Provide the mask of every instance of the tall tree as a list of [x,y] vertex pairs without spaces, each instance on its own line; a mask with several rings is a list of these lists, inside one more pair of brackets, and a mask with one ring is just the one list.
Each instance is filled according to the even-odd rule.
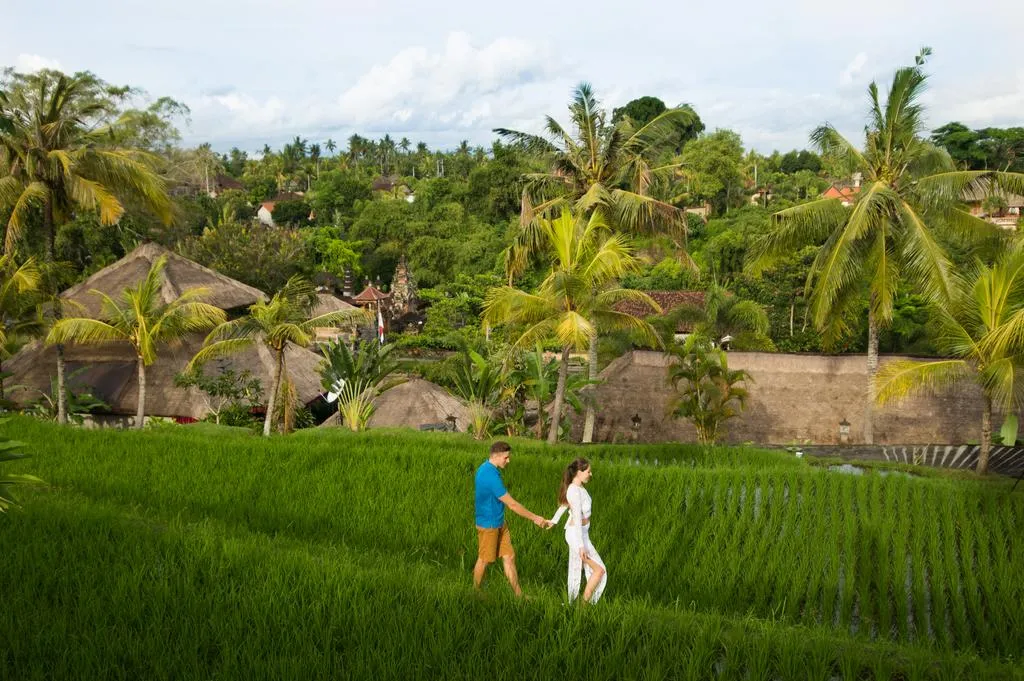
[[899,401],[912,394],[934,392],[965,381],[972,381],[980,387],[983,397],[980,451],[976,469],[979,474],[987,472],[992,436],[992,414],[994,406],[1006,412],[1024,405],[1024,302],[1024,250],[1019,245],[1005,254],[994,266],[979,266],[972,274],[962,277],[955,274],[952,299],[936,311],[939,331],[935,334],[940,351],[949,359],[934,361],[901,360],[888,363],[881,368],[877,376],[877,400],[879,404]]
[[205,331],[225,322],[226,316],[223,310],[201,300],[209,292],[202,288],[190,288],[169,303],[164,300],[164,270],[166,263],[166,255],[154,262],[145,278],[138,286],[125,289],[117,300],[96,289],[90,292],[101,299],[102,307],[99,319],[83,317],[59,319],[52,328],[47,338],[48,344],[127,342],[135,351],[138,376],[138,400],[135,427],[140,429],[144,426],[146,391],[146,368],[156,360],[160,344],[174,343],[189,333]]
[[[29,75],[5,73],[7,101],[4,111],[10,122],[0,139],[0,210],[8,209],[4,249],[11,254],[22,235],[34,225],[33,216],[41,212],[41,234],[44,244],[44,272],[54,272],[54,246],[57,229],[71,219],[76,210],[96,211],[103,225],[115,225],[124,213],[123,198],[132,198],[156,213],[166,224],[171,220],[171,205],[162,178],[156,173],[156,158],[145,151],[117,146],[116,121],[118,110],[113,89],[87,72],[71,76],[48,70]],[[67,422],[63,346],[57,345],[58,422]],[[55,301],[55,313],[61,315],[55,281],[47,282]]]
[[562,408],[564,404],[570,352],[589,348],[599,328],[631,330],[644,340],[653,344],[660,343],[656,331],[645,321],[615,309],[615,304],[624,300],[638,300],[659,313],[660,307],[643,292],[614,287],[619,278],[637,268],[639,263],[624,235],[611,233],[600,213],[591,213],[589,218],[575,218],[568,208],[563,208],[559,217],[554,219],[539,218],[536,222],[544,255],[551,259],[550,271],[534,293],[528,293],[507,285],[493,289],[488,293],[484,307],[484,321],[490,325],[509,324],[526,326],[514,346],[525,348],[555,337],[562,351],[548,440],[549,444],[557,441]]
[[922,67],[931,50],[924,48],[913,66],[898,69],[885,102],[881,102],[878,86],[873,82],[868,89],[871,105],[864,150],[859,150],[828,123],[813,131],[812,140],[826,156],[837,157],[863,174],[864,183],[851,209],[844,208],[838,199],[820,199],[775,213],[775,228],[755,245],[754,271],[758,270],[775,257],[788,255],[808,244],[823,244],[808,276],[809,304],[814,321],[829,344],[848,332],[848,313],[866,295],[868,299],[867,389],[863,437],[866,443],[874,442],[873,415],[878,357],[879,329],[890,325],[899,283],[909,282],[935,302],[947,301],[951,292],[951,263],[936,237],[943,230],[955,230],[969,238],[992,234],[998,228],[965,212],[962,202],[965,188],[988,181],[1007,191],[1024,194],[1024,175],[986,171],[954,171],[949,156],[921,138],[924,110],[919,100],[927,79]]
[[[612,115],[612,124],[618,123],[625,117],[630,117],[636,126],[644,126],[669,109],[660,98],[649,96],[644,96],[639,98],[632,100],[622,107],[614,109]],[[683,104],[675,108],[688,112],[688,116],[681,116],[675,123],[676,130],[667,140],[667,149],[676,154],[680,153],[687,142],[696,139],[698,135],[704,131],[705,125],[690,104]]]
[[339,311],[313,316],[318,300],[315,287],[308,281],[300,277],[293,277],[268,301],[259,301],[250,306],[248,315],[219,324],[209,335],[204,346],[189,363],[188,371],[214,358],[242,350],[257,342],[263,342],[273,352],[274,364],[268,391],[263,435],[270,436],[276,404],[287,369],[285,355],[288,345],[307,348],[314,343],[316,328],[334,326],[364,319],[367,313],[360,309]]
[[[500,128],[495,130],[501,137],[544,155],[551,164],[547,172],[528,175],[522,198],[519,231],[506,256],[506,271],[510,281],[525,270],[533,254],[543,249],[546,238],[540,217],[569,207],[583,219],[599,215],[597,223],[616,231],[632,234],[665,231],[685,240],[686,220],[684,211],[651,195],[650,189],[656,180],[671,173],[675,166],[658,166],[656,159],[659,150],[681,120],[689,120],[691,111],[680,109],[664,111],[642,126],[637,126],[628,116],[612,124],[588,83],[581,83],[575,90],[569,108],[571,121],[567,128],[548,115],[543,136]],[[591,442],[595,420],[595,409],[591,400],[586,411],[583,442]],[[597,379],[597,337],[594,333],[589,351],[589,380]]]

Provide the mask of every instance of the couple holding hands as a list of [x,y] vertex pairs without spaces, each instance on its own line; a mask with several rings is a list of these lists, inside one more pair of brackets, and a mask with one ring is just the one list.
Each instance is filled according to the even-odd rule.
[[581,584],[581,571],[587,576],[583,596],[585,602],[596,603],[602,595],[607,579],[607,570],[600,556],[590,541],[589,534],[592,500],[585,487],[591,478],[592,472],[589,462],[582,458],[575,459],[563,473],[559,496],[559,508],[550,520],[533,513],[511,497],[504,485],[500,473],[510,461],[511,447],[508,443],[498,441],[491,446],[489,458],[477,469],[475,477],[475,520],[478,537],[478,558],[474,567],[474,586],[480,588],[487,566],[500,556],[503,561],[504,571],[515,594],[521,595],[515,561],[515,554],[504,518],[505,507],[544,529],[549,529],[559,522],[567,509],[569,516],[565,526],[565,539],[569,549],[568,560],[568,596],[571,603],[578,596]]

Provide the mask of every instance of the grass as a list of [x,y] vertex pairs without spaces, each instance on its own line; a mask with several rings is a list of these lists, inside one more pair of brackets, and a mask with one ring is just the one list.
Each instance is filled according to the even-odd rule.
[[1022,678],[1024,544],[1024,494],[1008,495],[1011,482],[830,473],[782,452],[688,446],[553,448],[518,440],[504,477],[513,495],[539,514],[553,512],[560,470],[575,455],[593,460],[594,539],[611,571],[606,598],[592,609],[564,605],[565,547],[560,531],[543,532],[515,516],[510,521],[527,602],[512,600],[497,568],[491,568],[482,597],[472,592],[469,574],[476,550],[472,516],[472,474],[486,447],[454,433],[308,431],[268,440],[220,430],[166,427],[141,432],[81,431],[15,418],[3,434],[28,442],[34,458],[16,465],[49,481],[49,489],[21,493],[25,510],[0,518],[3,568],[0,572],[0,667],[8,678],[553,678],[887,679]]

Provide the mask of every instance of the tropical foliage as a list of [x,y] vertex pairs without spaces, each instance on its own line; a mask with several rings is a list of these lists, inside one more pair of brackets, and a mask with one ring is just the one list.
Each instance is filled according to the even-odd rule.
[[846,139],[829,123],[815,129],[811,139],[825,155],[836,158],[863,175],[863,185],[849,210],[837,198],[822,198],[776,213],[776,228],[758,243],[755,269],[776,256],[785,256],[808,244],[822,244],[807,278],[811,317],[829,343],[850,332],[848,313],[867,297],[868,365],[869,386],[863,440],[873,442],[874,377],[878,366],[879,329],[890,325],[899,285],[909,282],[936,304],[943,304],[951,295],[953,265],[938,238],[943,231],[979,238],[983,236],[998,238],[997,227],[969,214],[961,204],[965,189],[990,181],[1003,190],[1024,193],[1024,175],[991,171],[956,171],[947,155],[922,138],[924,109],[920,101],[927,77],[922,67],[931,50],[923,49],[914,65],[897,70],[884,103],[875,82],[869,87],[870,113],[863,151]]
[[[38,305],[39,301],[37,293],[41,282],[41,274],[33,259],[29,259],[19,266],[10,255],[0,255],[0,364],[11,356],[26,340],[42,331],[43,322]],[[3,375],[0,375],[0,400],[4,399]]]
[[668,366],[667,381],[677,392],[669,407],[671,416],[687,418],[695,427],[698,440],[705,444],[713,444],[723,434],[725,422],[741,413],[746,403],[748,392],[745,386],[753,378],[744,370],[729,369],[727,353],[720,348],[714,347],[707,338],[694,335],[685,344],[672,348],[673,361]]
[[592,213],[589,219],[576,218],[568,209],[563,209],[559,218],[539,218],[536,222],[541,241],[538,246],[551,261],[550,269],[534,293],[529,293],[507,286],[491,289],[485,303],[484,321],[493,325],[508,324],[523,328],[513,345],[520,348],[554,339],[561,351],[560,367],[548,437],[548,443],[556,443],[565,396],[571,352],[588,349],[599,328],[629,330],[651,343],[659,342],[655,330],[645,321],[616,309],[616,303],[626,300],[639,301],[656,311],[661,309],[650,297],[640,291],[618,288],[614,285],[623,275],[635,269],[639,264],[625,236],[609,232],[599,212]]
[[[13,506],[17,506],[17,501],[12,489],[18,487],[38,485],[44,484],[42,480],[34,475],[10,473],[3,469],[0,473],[0,513],[6,512]],[[27,455],[23,453],[24,443],[5,437],[0,436],[0,465],[27,458]],[[3,425],[8,419],[2,419],[0,425]]]
[[[506,273],[510,281],[525,271],[533,257],[544,249],[544,238],[540,224],[541,217],[551,217],[568,208],[583,219],[599,215],[601,223],[618,232],[630,234],[667,233],[685,257],[686,213],[676,205],[656,198],[653,188],[670,177],[677,166],[671,163],[660,163],[664,150],[682,144],[679,128],[704,128],[690,107],[667,110],[637,120],[632,114],[639,114],[644,108],[641,103],[617,112],[610,121],[588,82],[575,88],[569,108],[570,124],[566,128],[549,115],[546,119],[545,135],[541,136],[505,129],[495,130],[502,137],[524,145],[547,160],[550,165],[547,172],[526,174],[520,214],[520,228],[506,254]],[[591,381],[596,381],[598,368],[596,333],[588,346],[588,372]],[[592,400],[587,408],[583,442],[591,442],[595,418]]]
[[248,315],[221,323],[210,332],[203,347],[189,363],[189,370],[217,357],[247,349],[257,343],[263,343],[272,352],[273,364],[268,392],[263,434],[269,436],[273,425],[277,403],[283,382],[288,380],[286,350],[291,346],[306,348],[314,344],[316,328],[337,326],[366,318],[366,313],[360,309],[336,311],[314,316],[313,312],[319,304],[315,288],[308,280],[294,276],[269,301],[261,300],[250,306]]
[[395,345],[381,345],[376,341],[357,341],[351,349],[345,342],[333,341],[320,348],[325,360],[321,369],[322,387],[337,400],[339,415],[344,425],[354,431],[364,430],[373,413],[375,397],[393,383],[389,380],[400,368],[395,356]]
[[976,472],[987,473],[992,437],[993,407],[1005,413],[1016,411],[1024,404],[1024,283],[1024,250],[1018,245],[992,266],[978,265],[973,272],[963,276],[954,275],[950,304],[935,311],[936,322],[941,329],[937,335],[941,353],[949,359],[933,361],[897,360],[882,365],[877,377],[877,401],[881,404],[899,401],[912,394],[934,392],[964,382],[976,383],[984,396],[980,433],[981,445]]
[[[131,118],[120,118],[114,90],[87,72],[70,77],[52,70],[29,75],[5,72],[0,88],[7,91],[3,106],[6,130],[0,136],[0,212],[6,215],[4,247],[8,255],[32,236],[43,243],[43,258],[49,272],[54,264],[57,229],[71,219],[75,211],[95,211],[103,225],[115,225],[125,213],[125,197],[133,199],[138,205],[157,214],[165,222],[170,222],[172,210],[163,179],[155,172],[156,158],[146,151],[117,144]],[[58,420],[65,423],[64,366],[62,345],[58,344]],[[59,297],[53,299],[58,318],[61,312]],[[56,283],[51,281],[47,287],[52,295],[56,293]],[[33,227],[38,229],[38,235],[28,234]]]

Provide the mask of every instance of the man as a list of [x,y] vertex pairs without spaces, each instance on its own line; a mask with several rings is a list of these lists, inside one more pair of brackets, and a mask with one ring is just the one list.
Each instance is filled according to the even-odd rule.
[[510,496],[502,481],[500,471],[509,463],[511,448],[508,443],[500,441],[491,445],[489,458],[478,467],[475,477],[475,519],[478,536],[478,555],[473,574],[475,588],[480,589],[487,566],[501,556],[505,574],[516,596],[522,595],[515,563],[515,555],[504,516],[506,507],[521,516],[530,520],[537,526],[545,529],[551,526],[550,521],[530,511]]

